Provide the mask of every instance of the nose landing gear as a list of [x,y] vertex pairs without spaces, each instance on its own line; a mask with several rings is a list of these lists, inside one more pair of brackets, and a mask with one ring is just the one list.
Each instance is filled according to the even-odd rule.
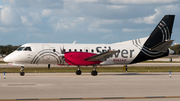
[[25,72],[23,72],[24,70],[24,66],[21,66],[20,75],[23,76],[25,75]]

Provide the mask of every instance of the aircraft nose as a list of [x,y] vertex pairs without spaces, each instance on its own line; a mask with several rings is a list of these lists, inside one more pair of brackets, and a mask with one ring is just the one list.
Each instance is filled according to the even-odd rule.
[[10,56],[6,56],[3,60],[5,62],[10,62],[12,60],[8,57]]

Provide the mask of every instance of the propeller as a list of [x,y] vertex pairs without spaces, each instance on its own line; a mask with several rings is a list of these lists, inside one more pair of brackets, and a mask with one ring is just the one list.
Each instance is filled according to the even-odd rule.
[[65,64],[66,62],[65,61],[64,54],[65,56],[65,51],[64,46],[63,46],[62,50],[60,46],[60,49],[61,53],[59,54],[60,60],[60,64]]

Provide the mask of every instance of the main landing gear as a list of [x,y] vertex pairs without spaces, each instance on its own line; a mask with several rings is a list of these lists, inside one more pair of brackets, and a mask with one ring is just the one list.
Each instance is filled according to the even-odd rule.
[[21,66],[20,75],[23,76],[25,75],[25,72],[23,72],[24,70],[24,66]]
[[[97,65],[93,65],[93,71],[91,73],[92,76],[97,76],[98,72],[96,70]],[[76,70],[76,75],[81,75],[82,71],[81,73],[80,66],[78,66],[78,70]]]
[[98,65],[93,65],[93,71],[91,73],[92,76],[97,76],[98,72],[96,70],[96,66]]
[[78,70],[76,70],[76,75],[81,75],[82,71],[81,73],[80,66],[78,66]]

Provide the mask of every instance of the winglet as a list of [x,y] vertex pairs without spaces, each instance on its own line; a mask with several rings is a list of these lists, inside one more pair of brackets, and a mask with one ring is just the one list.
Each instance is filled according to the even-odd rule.
[[77,42],[75,41],[72,43],[75,44]]

